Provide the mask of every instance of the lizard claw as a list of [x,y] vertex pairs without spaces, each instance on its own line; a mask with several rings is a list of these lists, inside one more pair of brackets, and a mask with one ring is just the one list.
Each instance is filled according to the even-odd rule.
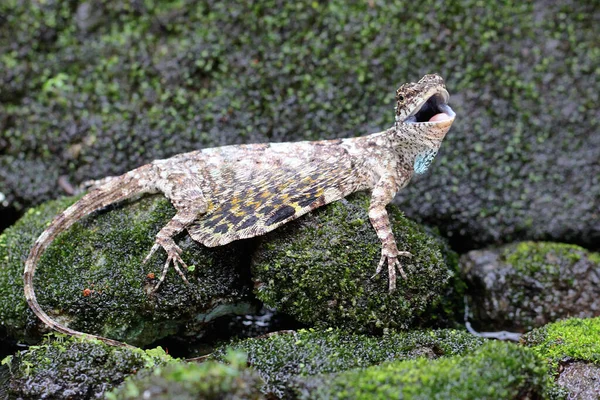
[[372,280],[374,278],[382,271],[384,263],[386,262],[387,258],[385,255],[382,255],[379,262],[375,272],[371,277]]
[[389,293],[395,292],[396,287],[396,283],[397,277],[396,272],[399,272],[403,279],[407,279],[407,275],[403,269],[401,264],[398,259],[398,256],[402,256],[411,258],[412,254],[403,250],[402,252],[398,252],[396,256],[388,255],[383,252],[376,270],[375,273],[371,278],[372,279],[378,275],[383,269],[383,265],[387,262],[388,266],[389,282]]
[[171,241],[163,243],[155,243],[142,263],[146,263],[151,256],[160,248],[162,247],[167,254],[167,259],[164,265],[160,278],[156,285],[152,288],[151,293],[153,293],[157,291],[162,283],[165,279],[169,269],[169,266],[172,264],[177,273],[178,273],[184,282],[188,285],[190,284],[180,267],[181,266],[187,270],[188,268],[187,264],[182,260],[181,255],[182,251],[180,247],[171,240]]
[[152,256],[161,246],[158,244],[154,244],[149,252],[142,262],[142,264],[146,264],[147,262]]

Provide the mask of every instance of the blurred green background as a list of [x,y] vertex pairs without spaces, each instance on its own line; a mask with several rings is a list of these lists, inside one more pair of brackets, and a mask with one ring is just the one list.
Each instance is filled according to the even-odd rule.
[[248,142],[307,140],[361,135],[385,129],[393,123],[393,98],[398,85],[436,71],[446,79],[457,119],[429,173],[412,184],[397,199],[408,216],[439,227],[458,250],[520,239],[551,239],[600,248],[600,168],[599,101],[600,51],[599,44],[600,8],[596,0],[552,2],[486,1],[225,1],[111,1],[3,0],[0,4],[0,215],[3,229],[31,205],[65,194],[68,188],[89,179],[119,174],[149,161],[200,148]]

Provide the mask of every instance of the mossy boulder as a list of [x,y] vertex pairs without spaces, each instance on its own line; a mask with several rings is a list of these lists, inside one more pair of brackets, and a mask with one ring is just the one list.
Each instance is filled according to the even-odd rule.
[[27,349],[5,359],[2,363],[9,367],[8,394],[12,398],[34,399],[101,398],[106,391],[122,383],[126,377],[144,368],[154,368],[177,362],[160,348],[144,351],[139,349],[125,348],[109,346],[99,341],[87,339],[78,339],[61,335],[47,337],[39,346],[31,346]]
[[553,386],[547,374],[548,368],[543,359],[529,349],[509,343],[499,342],[488,342],[468,355],[462,356],[445,357],[435,360],[420,358],[413,360],[389,362],[366,368],[354,369],[339,373],[307,378],[297,393],[300,399],[388,399],[392,398],[413,399],[516,399],[537,399],[548,398],[548,394],[553,390]]
[[522,338],[522,342],[541,356],[547,359],[553,366],[557,367],[561,363],[573,360],[586,361],[600,365],[600,317],[585,319],[573,318],[549,324],[528,333]]
[[145,396],[149,396],[153,399],[162,400],[176,399],[185,400],[199,399],[208,400],[232,400],[265,399],[260,390],[263,382],[255,371],[247,367],[243,353],[230,353],[226,358],[227,363],[208,361],[201,364],[187,363],[180,363],[157,367],[140,371],[137,375],[128,379],[119,387],[106,395],[107,400],[147,398]]
[[381,244],[368,219],[369,196],[360,193],[320,209],[265,236],[254,254],[252,268],[256,296],[267,305],[289,314],[304,323],[321,327],[341,327],[358,332],[374,332],[389,328],[407,328],[419,323],[428,323],[447,316],[444,311],[431,312],[441,304],[442,297],[461,288],[456,279],[456,258],[447,249],[442,239],[430,233],[423,227],[405,218],[395,206],[388,207],[392,227],[399,250],[412,252],[413,258],[401,257],[400,260],[407,275],[406,281],[398,276],[396,292],[389,293],[387,265],[378,276],[373,277],[381,255]]
[[393,123],[394,90],[403,82],[414,81],[426,73],[437,72],[446,78],[457,119],[427,177],[406,188],[399,199],[408,216],[440,227],[458,249],[525,238],[564,241],[597,247],[600,235],[596,212],[600,196],[599,131],[597,76],[597,5],[595,0],[551,2],[546,1],[497,3],[474,0],[456,1],[334,2],[242,1],[163,2],[91,1],[80,2],[11,0],[0,3],[0,207],[19,211],[57,196],[85,180],[119,174],[147,162],[202,147],[249,142],[315,139],[353,136],[385,129]]
[[[172,268],[160,289],[154,293],[150,293],[162,270],[166,257],[160,250],[145,264],[141,263],[154,242],[154,234],[174,215],[175,210],[165,198],[150,195],[137,201],[115,206],[83,219],[57,238],[43,255],[37,269],[34,284],[40,303],[50,316],[74,329],[104,336],[141,346],[149,344],[168,335],[178,334],[185,337],[201,336],[215,318],[224,315],[243,314],[253,310],[249,275],[240,270],[242,252],[239,243],[224,247],[209,249],[195,243],[187,235],[178,240],[184,252],[183,258],[195,269],[186,273],[191,285],[187,287]],[[16,224],[0,236],[0,290],[3,294],[0,298],[0,323],[10,336],[35,342],[45,328],[27,306],[24,299],[22,277],[24,262],[31,246],[49,221],[75,199],[66,199],[50,202],[31,210]]]
[[525,332],[562,318],[574,316],[583,317],[600,316],[600,254],[588,251],[576,245],[546,242],[520,242],[497,248],[472,251],[462,256],[460,262],[463,275],[469,287],[470,307],[475,325],[482,330],[505,330]]
[[549,363],[551,367],[550,373],[560,387],[568,394],[568,398],[589,399],[597,399],[600,391],[600,317],[585,319],[573,318],[553,323],[527,333],[522,339],[522,343],[530,348]]
[[296,386],[296,381],[300,378],[367,367],[394,360],[407,360],[422,357],[430,359],[446,356],[467,354],[483,344],[484,340],[461,331],[451,330],[433,330],[406,332],[391,332],[381,337],[353,334],[336,329],[312,330],[272,334],[267,337],[255,338],[225,344],[211,355],[211,359],[225,360],[230,349],[247,353],[248,361],[266,382],[263,391],[284,398],[292,397]]

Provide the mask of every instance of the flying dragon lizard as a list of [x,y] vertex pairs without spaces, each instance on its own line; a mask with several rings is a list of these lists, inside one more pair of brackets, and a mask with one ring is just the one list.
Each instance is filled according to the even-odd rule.
[[410,253],[398,250],[385,207],[400,189],[406,186],[414,173],[424,173],[430,165],[455,118],[455,113],[447,104],[449,96],[442,78],[433,74],[425,76],[416,83],[403,84],[396,92],[396,120],[394,126],[384,131],[366,136],[332,140],[238,145],[204,149],[181,154],[162,160],[157,160],[119,176],[103,179],[87,194],[56,217],[36,241],[24,266],[24,293],[30,308],[50,328],[69,335],[95,338],[115,346],[130,346],[121,342],[72,330],[53,320],[38,304],[33,286],[34,272],[42,253],[57,236],[86,215],[114,203],[144,194],[163,193],[175,207],[177,213],[156,235],[155,242],[144,262],[161,248],[167,253],[166,261],[154,291],[162,284],[171,265],[187,284],[182,268],[188,269],[181,256],[182,251],[173,237],[185,229],[194,240],[208,247],[221,246],[236,240],[262,235],[317,208],[345,197],[354,192],[369,190],[371,194],[368,216],[383,246],[375,276],[387,265],[390,292],[395,291],[397,271],[406,278],[398,257],[411,257]]

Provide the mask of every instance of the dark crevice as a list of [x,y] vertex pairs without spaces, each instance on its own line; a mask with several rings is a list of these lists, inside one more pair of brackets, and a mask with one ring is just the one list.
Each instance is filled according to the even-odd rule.
[[16,208],[10,207],[0,207],[0,234],[7,228],[15,223],[19,219],[22,214],[18,212]]

